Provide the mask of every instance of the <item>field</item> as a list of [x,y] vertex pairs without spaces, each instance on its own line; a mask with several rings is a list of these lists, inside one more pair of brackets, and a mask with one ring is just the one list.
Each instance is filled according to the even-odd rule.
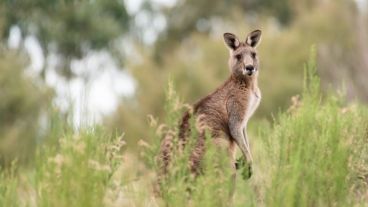
[[222,151],[215,149],[208,141],[206,155],[203,164],[203,175],[193,179],[187,168],[188,150],[182,153],[174,152],[175,156],[169,175],[161,185],[161,197],[154,197],[153,189],[159,164],[156,156],[158,152],[162,134],[171,131],[175,134],[177,122],[184,108],[172,86],[167,89],[166,111],[167,117],[160,122],[151,116],[147,128],[151,135],[148,143],[137,138],[138,150],[131,150],[124,140],[124,135],[108,131],[102,126],[87,127],[77,132],[55,117],[53,132],[48,136],[49,141],[38,147],[34,163],[27,166],[18,166],[16,161],[0,173],[0,206],[94,206],[98,207],[103,206],[368,206],[368,109],[357,103],[345,103],[341,94],[326,95],[321,93],[319,78],[316,74],[316,68],[313,55],[305,66],[305,77],[303,94],[294,97],[288,110],[275,114],[273,121],[250,121],[249,131],[254,159],[254,173],[250,180],[244,180],[239,170],[237,178],[234,198],[229,198],[230,180],[230,171],[225,165],[226,157]]

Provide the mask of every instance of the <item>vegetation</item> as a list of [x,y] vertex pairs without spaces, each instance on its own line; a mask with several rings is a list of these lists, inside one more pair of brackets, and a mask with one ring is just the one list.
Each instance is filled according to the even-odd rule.
[[[368,60],[367,34],[368,10],[366,1],[334,0],[302,0],[298,1],[280,0],[233,0],[229,1],[195,0],[168,1],[102,0],[1,0],[0,5],[0,206],[261,206],[368,206],[368,84],[366,80]],[[188,103],[192,103],[215,89],[229,74],[227,67],[227,51],[221,36],[225,32],[245,34],[254,29],[262,29],[262,43],[258,48],[261,62],[259,83],[263,95],[261,104],[250,123],[249,132],[254,158],[254,173],[251,179],[243,180],[239,169],[236,180],[235,195],[231,198],[231,175],[223,151],[213,146],[208,138],[203,174],[196,179],[188,172],[187,163],[190,146],[183,152],[173,150],[173,163],[166,178],[157,185],[157,174],[160,170],[160,162],[157,157],[162,137],[169,133],[176,139],[178,120]],[[84,105],[66,97],[74,93],[75,85],[86,92],[81,99],[91,90],[102,89],[94,85],[98,78],[113,69],[117,77],[124,73],[129,75],[136,83],[132,96],[121,96],[111,114],[102,114],[100,122],[87,125],[93,122],[89,108],[76,114],[73,104]],[[314,51],[308,61],[308,51],[311,44],[315,44]],[[77,117],[87,122],[76,126]],[[115,88],[127,83],[118,83],[111,83]],[[170,81],[168,91],[162,89]],[[108,102],[103,97],[93,97]]]
[[154,190],[159,164],[157,156],[162,135],[170,131],[176,134],[176,124],[182,107],[172,87],[168,89],[166,104],[167,116],[166,123],[160,124],[152,117],[150,143],[139,141],[139,155],[128,151],[123,135],[110,134],[97,125],[76,133],[71,130],[54,130],[53,136],[58,138],[58,144],[48,144],[38,148],[34,167],[20,170],[15,162],[11,168],[1,171],[0,192],[0,203],[6,206],[161,206],[165,204],[171,206],[330,206],[364,206],[368,201],[367,169],[368,163],[367,155],[368,151],[368,108],[355,104],[346,104],[338,94],[325,96],[321,95],[319,78],[316,74],[315,57],[312,56],[305,67],[305,86],[300,99],[295,99],[287,112],[280,112],[273,122],[252,122],[251,131],[251,141],[254,157],[254,176],[249,180],[244,180],[238,175],[236,182],[236,190],[233,199],[229,196],[231,185],[231,173],[226,163],[225,152],[214,148],[208,138],[203,174],[195,179],[188,171],[187,165],[190,143],[183,153],[176,152],[168,176],[161,181],[161,197],[154,197]]
[[18,162],[28,162],[33,160],[33,155],[38,139],[44,137],[38,129],[41,127],[41,123],[42,115],[45,115],[49,104],[51,100],[52,91],[47,87],[41,84],[37,84],[29,78],[23,72],[23,68],[27,62],[23,56],[10,51],[4,51],[0,49],[0,101],[1,99],[0,108],[0,165],[9,165],[14,159],[18,159]]
[[[56,70],[64,77],[71,78],[75,76],[70,66],[72,60],[84,58],[92,50],[112,50],[109,46],[110,42],[117,39],[121,35],[128,31],[129,19],[125,6],[119,1],[78,1],[74,0],[70,1],[47,1],[43,0],[12,1],[5,0],[0,3],[0,41],[9,37],[11,27],[17,26],[21,29],[22,35],[26,36],[31,35],[37,37],[46,59],[53,55],[57,55],[61,60]],[[42,69],[43,77],[48,67],[47,62]]]

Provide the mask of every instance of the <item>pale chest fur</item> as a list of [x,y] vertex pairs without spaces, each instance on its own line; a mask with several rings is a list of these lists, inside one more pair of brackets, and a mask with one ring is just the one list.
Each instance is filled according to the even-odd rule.
[[243,127],[246,127],[248,121],[254,113],[258,107],[261,100],[261,94],[259,90],[257,90],[248,94],[247,105],[246,109],[245,110],[244,118],[243,123]]

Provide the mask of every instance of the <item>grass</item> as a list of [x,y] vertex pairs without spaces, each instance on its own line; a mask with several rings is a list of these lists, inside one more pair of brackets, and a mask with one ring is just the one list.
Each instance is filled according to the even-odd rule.
[[[187,163],[191,147],[180,153],[174,148],[171,169],[167,177],[161,183],[161,197],[155,197],[153,191],[160,163],[157,157],[161,139],[168,132],[172,133],[175,147],[176,126],[184,107],[180,102],[171,85],[168,90],[166,104],[167,118],[162,125],[155,118],[150,119],[151,136],[148,143],[139,140],[139,151],[131,152],[124,142],[124,136],[111,133],[98,126],[92,127],[76,132],[72,130],[57,130],[49,136],[51,140],[59,140],[39,146],[33,167],[22,168],[17,166],[16,162],[9,168],[2,170],[0,174],[0,206],[163,206],[368,206],[368,108],[357,104],[347,104],[342,97],[335,94],[329,95],[321,95],[313,54],[306,66],[304,91],[299,98],[295,98],[288,111],[277,114],[273,122],[264,121],[252,122],[249,130],[254,160],[254,174],[250,180],[244,180],[237,175],[234,199],[229,198],[231,172],[228,167],[225,152],[215,147],[208,140],[203,167],[203,176],[195,178],[188,172]],[[195,144],[194,134],[188,146]]]

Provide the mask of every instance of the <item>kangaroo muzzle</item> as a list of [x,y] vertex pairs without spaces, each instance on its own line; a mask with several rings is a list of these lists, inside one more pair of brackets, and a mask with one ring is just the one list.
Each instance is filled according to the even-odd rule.
[[249,65],[245,67],[245,73],[250,76],[255,72],[255,70],[254,66],[250,65]]

